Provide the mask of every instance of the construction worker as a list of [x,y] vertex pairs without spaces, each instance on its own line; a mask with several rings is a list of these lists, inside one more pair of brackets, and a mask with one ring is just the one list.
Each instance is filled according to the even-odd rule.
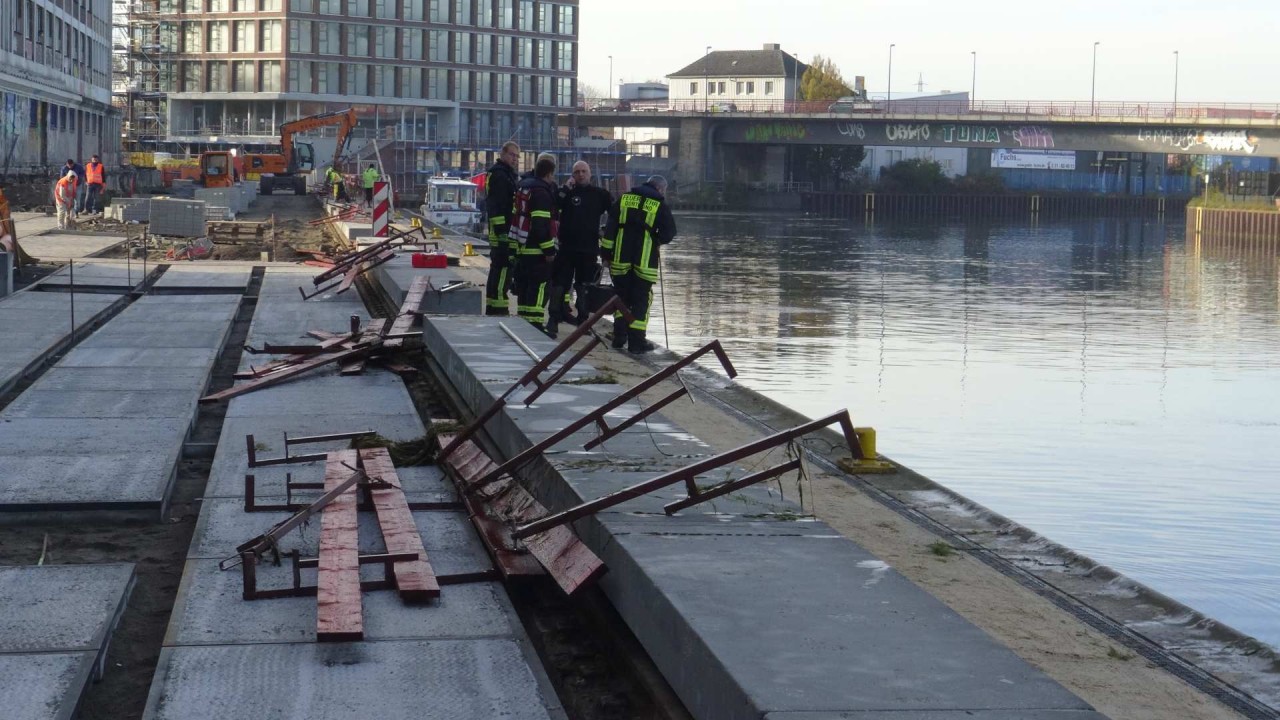
[[85,167],[71,159],[67,159],[63,169],[64,174],[68,171],[73,171],[76,176],[76,184],[75,188],[76,196],[76,201],[72,210],[73,214],[79,213],[83,204],[83,194],[85,191]]
[[532,176],[520,181],[514,197],[510,237],[519,244],[518,254],[517,299],[519,315],[537,329],[545,331],[551,337],[556,337],[555,325],[543,328],[544,309],[547,304],[547,287],[555,254],[556,218],[555,198],[557,193],[555,182],[556,161],[553,156],[541,155],[537,161]]
[[609,264],[615,290],[635,318],[628,327],[621,313],[615,313],[614,334],[611,344],[616,350],[626,346],[630,352],[639,354],[651,351],[655,347],[646,337],[653,284],[658,281],[660,269],[660,247],[671,242],[677,233],[675,221],[664,197],[668,182],[661,176],[654,175],[643,184],[622,195],[611,209],[601,248],[602,258]]
[[517,181],[517,172],[520,155],[520,146],[514,142],[507,142],[502,146],[499,158],[488,171],[485,183],[486,192],[485,205],[488,224],[489,259],[490,263],[486,287],[486,315],[509,316],[509,301],[507,297],[512,285],[512,274],[516,247],[510,238],[510,222]]
[[74,225],[74,214],[78,181],[75,171],[68,169],[55,186],[55,204],[57,212],[58,229],[72,229]]
[[331,186],[332,197],[335,202],[345,202],[349,201],[342,175],[331,164],[326,171],[326,180]]
[[552,269],[548,319],[548,326],[553,332],[560,321],[576,325],[579,319],[571,311],[570,291],[576,289],[579,298],[584,297],[587,284],[595,280],[600,250],[600,222],[613,203],[612,195],[604,188],[593,185],[591,167],[584,161],[578,161],[573,166],[571,178],[560,189],[557,195],[557,206],[559,213],[558,249]]
[[85,166],[85,174],[87,187],[83,210],[90,214],[99,212],[99,198],[103,191],[105,184],[105,169],[96,153]]
[[367,166],[362,175],[362,185],[364,190],[365,200],[368,207],[372,210],[373,204],[374,186],[377,181],[381,179],[381,175],[375,166],[371,164]]

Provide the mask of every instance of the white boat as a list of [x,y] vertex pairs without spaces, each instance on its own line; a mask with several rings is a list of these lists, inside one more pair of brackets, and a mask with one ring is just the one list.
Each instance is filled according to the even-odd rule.
[[465,179],[440,176],[433,176],[428,181],[427,188],[420,211],[426,219],[441,226],[452,227],[462,231],[475,231],[480,227],[482,220],[482,212],[476,201],[477,186]]

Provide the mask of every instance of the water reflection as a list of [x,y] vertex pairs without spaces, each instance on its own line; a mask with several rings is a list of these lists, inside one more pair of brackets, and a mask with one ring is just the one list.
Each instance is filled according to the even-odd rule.
[[[877,427],[882,451],[974,499],[1240,629],[1280,647],[1279,477],[1280,400],[1280,270],[1275,247],[1187,238],[1183,224],[1138,220],[1096,219],[1034,227],[977,223],[865,225],[814,218],[685,216],[680,240],[664,252],[670,343],[687,351],[716,336],[723,340],[746,384],[813,416],[848,406],[858,423]],[[650,333],[661,339],[663,323],[656,317]]]

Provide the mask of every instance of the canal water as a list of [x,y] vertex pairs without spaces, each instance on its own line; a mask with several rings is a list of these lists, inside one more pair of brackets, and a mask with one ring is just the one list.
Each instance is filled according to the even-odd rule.
[[[744,384],[813,417],[848,406],[856,424],[877,428],[880,451],[981,504],[1261,640],[1280,648],[1280,262],[1275,252],[1209,242],[1189,243],[1181,219],[1096,219],[1044,224],[979,222],[875,223],[777,215],[679,215],[679,240],[664,251],[667,328],[673,349],[687,351],[717,336],[725,343]],[[657,296],[649,336],[664,341],[661,302]]]

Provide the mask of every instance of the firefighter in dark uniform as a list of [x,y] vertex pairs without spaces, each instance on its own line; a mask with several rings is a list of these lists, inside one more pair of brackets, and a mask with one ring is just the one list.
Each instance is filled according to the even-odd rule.
[[[540,155],[532,176],[521,180],[516,189],[510,233],[513,240],[518,243],[517,303],[519,315],[537,329],[546,331],[543,324],[544,313],[548,300],[547,289],[551,274],[552,263],[555,255],[556,213],[555,201],[557,190],[555,183],[556,162],[553,156]],[[554,337],[554,328],[549,333]]]
[[557,198],[559,217],[558,250],[552,268],[548,320],[548,330],[553,333],[559,321],[577,325],[579,318],[571,313],[571,290],[576,290],[580,299],[584,297],[587,284],[595,281],[598,276],[598,259],[600,252],[600,221],[614,202],[608,190],[592,184],[591,168],[588,163],[579,160],[573,167],[571,179],[560,188]]
[[655,347],[646,337],[653,284],[659,280],[660,247],[671,242],[677,233],[675,221],[665,197],[667,182],[662,176],[652,176],[643,184],[622,195],[610,210],[608,222],[601,244],[601,256],[609,265],[613,283],[618,295],[635,317],[628,327],[621,313],[615,313],[613,348],[620,349],[625,345],[631,353],[646,353]]
[[517,181],[516,169],[519,162],[520,148],[514,141],[502,145],[500,156],[487,173],[485,207],[488,220],[488,240],[490,247],[490,264],[486,287],[486,315],[509,315],[508,293],[512,287],[512,274],[517,249],[509,235],[513,202]]

